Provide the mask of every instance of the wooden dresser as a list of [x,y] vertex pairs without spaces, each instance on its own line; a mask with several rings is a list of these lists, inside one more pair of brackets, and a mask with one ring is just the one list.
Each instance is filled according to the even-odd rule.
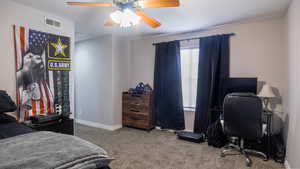
[[123,92],[122,101],[123,99],[122,108],[122,114],[123,112],[122,120],[123,126],[127,126],[137,128],[148,130],[150,130],[154,128],[153,122],[152,105],[152,92],[151,92],[136,96],[132,96],[127,92]]

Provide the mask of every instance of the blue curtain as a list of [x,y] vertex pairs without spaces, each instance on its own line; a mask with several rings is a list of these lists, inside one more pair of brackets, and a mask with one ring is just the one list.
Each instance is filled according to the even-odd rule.
[[154,112],[156,125],[162,128],[167,129],[181,130],[185,129],[184,116],[182,96],[181,75],[180,47],[179,41],[171,41],[173,42],[168,42],[156,44],[155,68],[154,77]]
[[216,118],[214,114],[210,110],[214,109],[218,109],[221,107],[223,100],[222,101],[223,89],[223,83],[226,78],[229,78],[229,61],[230,35],[217,35],[208,37],[200,38],[200,50],[198,72],[198,80],[197,91],[196,108],[195,115],[194,132],[199,133],[206,132],[208,127]]

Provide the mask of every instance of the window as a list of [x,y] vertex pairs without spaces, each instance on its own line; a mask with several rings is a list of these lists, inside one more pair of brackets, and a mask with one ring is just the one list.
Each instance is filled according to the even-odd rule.
[[198,69],[199,49],[200,48],[182,48],[181,51],[181,69],[182,87],[183,103],[185,110],[189,110],[194,111],[195,109],[196,101],[197,89]]

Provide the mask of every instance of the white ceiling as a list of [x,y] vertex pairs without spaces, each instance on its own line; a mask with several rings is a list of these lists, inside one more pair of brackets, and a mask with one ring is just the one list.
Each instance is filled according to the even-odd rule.
[[[13,1],[55,14],[59,16],[68,18],[76,22],[76,39],[79,40],[95,36],[99,36],[113,33],[122,36],[141,36],[167,33],[184,32],[202,29],[213,26],[242,20],[252,18],[259,16],[277,13],[281,13],[288,7],[290,0],[180,0],[181,6],[176,8],[145,9],[144,11],[161,22],[162,26],[156,29],[149,28],[146,24],[141,24],[133,28],[119,28],[118,26],[108,27],[102,26],[109,17],[109,13],[114,10],[113,8],[93,7],[82,7],[68,6],[64,3],[68,0],[13,0]],[[72,0],[70,1],[95,2],[110,2],[113,0]]]

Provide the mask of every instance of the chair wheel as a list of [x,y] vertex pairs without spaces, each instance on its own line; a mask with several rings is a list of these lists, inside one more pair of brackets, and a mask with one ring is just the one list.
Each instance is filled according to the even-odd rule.
[[247,167],[251,167],[251,160],[250,159],[246,159],[246,165]]
[[224,158],[225,156],[226,155],[222,152],[221,151],[220,157]]

